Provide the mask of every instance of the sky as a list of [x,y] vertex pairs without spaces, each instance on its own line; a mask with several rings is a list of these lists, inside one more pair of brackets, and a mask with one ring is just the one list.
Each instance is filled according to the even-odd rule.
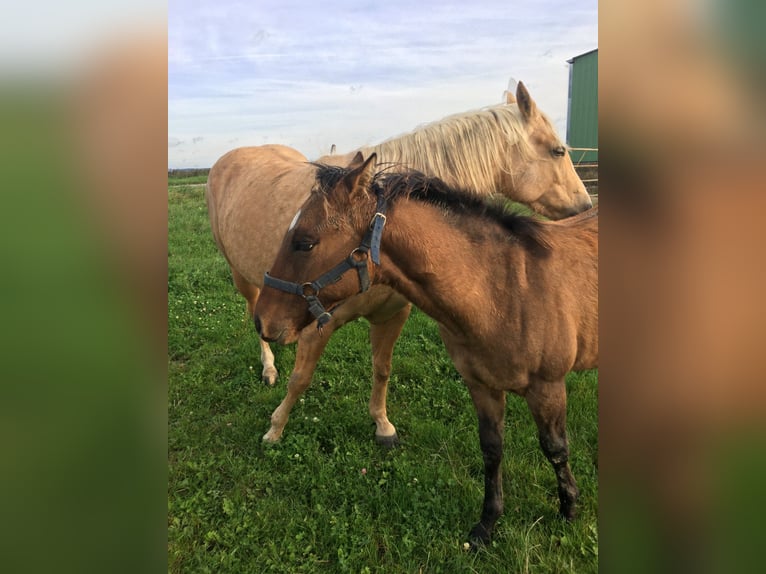
[[500,103],[505,90],[521,79],[541,110],[550,117],[563,140],[566,135],[569,66],[567,60],[598,47],[598,0],[505,0],[453,1],[411,0],[301,1],[291,0],[217,1],[169,0],[168,9],[168,163],[170,168],[209,167],[223,154],[236,147],[274,143],[292,146],[312,160],[328,152],[334,143],[339,153],[384,141],[446,116]]

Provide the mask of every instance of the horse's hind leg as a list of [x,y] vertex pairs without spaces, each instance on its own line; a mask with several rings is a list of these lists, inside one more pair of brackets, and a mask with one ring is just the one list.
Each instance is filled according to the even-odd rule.
[[[246,300],[247,308],[247,316],[252,322],[254,315],[254,309],[260,293],[260,289],[254,285],[248,282],[245,278],[232,268],[232,275],[235,285],[238,290]],[[263,367],[262,376],[262,381],[270,387],[275,385],[278,377],[277,371],[274,365],[274,356],[270,348],[269,344],[259,337],[259,341],[261,350],[261,362]]]
[[489,542],[497,519],[502,515],[504,507],[501,468],[503,449],[505,403],[505,392],[488,388],[483,385],[467,382],[470,393],[477,411],[480,443],[484,461],[485,473],[485,492],[481,518],[478,524],[474,526],[469,535],[469,540],[473,548]]
[[314,321],[300,333],[297,344],[295,365],[287,386],[287,393],[285,397],[272,414],[271,419],[271,426],[269,430],[263,437],[264,442],[276,442],[281,436],[289,417],[290,412],[297,401],[309,385],[319,359],[332,333],[336,327],[335,321],[331,320],[320,334]]
[[528,390],[525,397],[538,428],[540,445],[543,452],[554,468],[558,485],[558,494],[560,502],[560,513],[566,520],[572,520],[575,515],[575,505],[579,492],[568,462],[569,452],[566,431],[566,390],[564,380],[552,382],[546,381],[536,381]]
[[407,304],[383,323],[371,323],[370,330],[370,338],[373,357],[373,386],[369,404],[369,412],[376,425],[375,439],[378,444],[389,447],[393,447],[398,444],[398,437],[395,426],[390,423],[387,417],[386,399],[394,346],[410,313],[411,305]]

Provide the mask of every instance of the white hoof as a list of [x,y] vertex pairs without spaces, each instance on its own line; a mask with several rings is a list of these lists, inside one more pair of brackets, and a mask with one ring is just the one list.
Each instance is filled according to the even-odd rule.
[[275,368],[271,368],[269,369],[265,369],[262,374],[262,379],[263,383],[270,387],[275,386],[278,378],[278,374]]
[[263,442],[271,444],[278,442],[281,436],[281,432],[278,433],[271,428],[262,438]]

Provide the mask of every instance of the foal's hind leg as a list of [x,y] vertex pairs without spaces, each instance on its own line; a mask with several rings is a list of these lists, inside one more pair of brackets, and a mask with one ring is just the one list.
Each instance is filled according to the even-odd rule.
[[538,428],[540,445],[543,452],[554,468],[558,485],[558,494],[560,502],[560,513],[566,520],[572,520],[575,515],[575,505],[579,492],[577,487],[568,462],[569,452],[566,431],[566,391],[564,380],[552,382],[539,380],[530,386],[525,396],[528,404]]
[[370,324],[370,338],[373,357],[373,386],[369,404],[369,412],[376,425],[375,439],[378,444],[389,447],[393,447],[398,444],[398,436],[395,428],[387,418],[386,398],[394,346],[410,313],[411,305],[407,304],[392,316],[383,322]]
[[[246,300],[247,306],[247,316],[252,322],[254,315],[254,310],[261,289],[250,283],[235,270],[232,268],[232,274],[235,285],[238,290]],[[274,365],[274,356],[270,348],[269,344],[259,337],[259,341],[261,349],[261,362],[263,367],[262,376],[262,381],[269,386],[275,386],[278,377],[278,373]]]

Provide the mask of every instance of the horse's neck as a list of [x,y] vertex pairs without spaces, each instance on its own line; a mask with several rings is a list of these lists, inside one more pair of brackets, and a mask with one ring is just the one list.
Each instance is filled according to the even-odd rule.
[[[378,163],[389,170],[411,169],[442,180],[449,186],[461,189],[479,195],[488,195],[494,192],[497,186],[497,170],[503,167],[485,156],[490,152],[480,147],[477,149],[463,142],[441,141],[437,143],[425,141],[416,147],[412,141],[406,141],[411,135],[359,149],[366,158],[375,151]],[[510,156],[504,153],[503,157],[507,160]]]
[[[363,147],[359,150],[366,157],[373,152],[377,154],[377,162],[391,170],[408,169],[418,171],[433,177],[437,177],[454,187],[470,188],[475,191],[472,186],[464,182],[462,178],[458,178],[454,164],[452,170],[444,169],[445,162],[439,157],[427,152],[428,145],[424,143],[417,154],[404,149],[409,145],[401,140],[412,136],[406,135],[399,138],[388,140],[374,146]],[[471,153],[467,150],[462,150],[461,153]]]

